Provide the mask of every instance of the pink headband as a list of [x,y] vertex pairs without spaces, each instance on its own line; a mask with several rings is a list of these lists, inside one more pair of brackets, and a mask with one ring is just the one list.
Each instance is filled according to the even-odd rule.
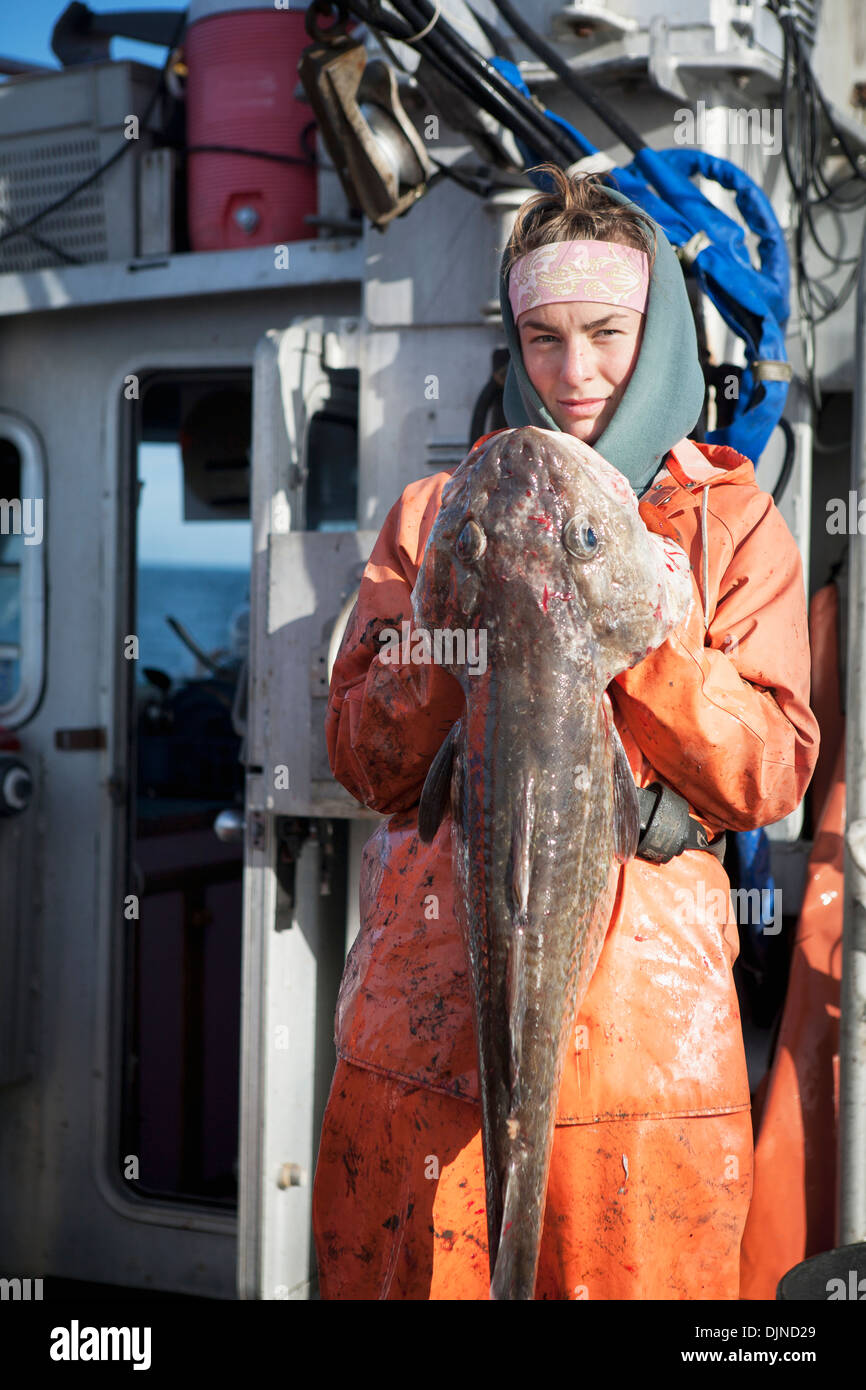
[[544,245],[519,258],[512,267],[509,279],[509,297],[515,322],[524,311],[542,304],[581,301],[612,304],[644,312],[648,295],[649,267],[647,254],[633,247],[607,241],[571,240]]

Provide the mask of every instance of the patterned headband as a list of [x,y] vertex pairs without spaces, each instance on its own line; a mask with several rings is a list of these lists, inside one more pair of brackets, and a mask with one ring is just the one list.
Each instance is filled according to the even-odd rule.
[[515,322],[524,311],[542,304],[581,301],[605,303],[645,312],[649,283],[649,261],[645,252],[623,244],[597,240],[569,240],[544,245],[519,258],[512,267],[509,278],[509,297]]

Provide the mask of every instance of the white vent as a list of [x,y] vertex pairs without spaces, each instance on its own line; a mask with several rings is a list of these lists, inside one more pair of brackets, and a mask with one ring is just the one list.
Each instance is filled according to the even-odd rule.
[[[74,140],[35,144],[23,141],[6,150],[0,143],[0,231],[22,223],[55,201],[97,169],[100,163],[99,141],[92,137]],[[74,198],[34,225],[31,234],[24,232],[0,244],[0,272],[25,271],[66,263],[51,248],[56,247],[80,262],[107,260],[109,243],[102,180],[97,180]]]
[[426,447],[426,468],[437,471],[455,467],[460,464],[469,451],[470,445],[464,440],[438,440],[428,441]]
[[[78,262],[89,263],[128,259],[138,255],[136,192],[138,160],[153,147],[151,134],[142,126],[139,139],[125,140],[126,124],[130,115],[144,116],[160,79],[160,70],[126,61],[92,64],[56,72],[26,73],[8,80],[0,89],[0,235],[22,224],[82,183],[122,148],[125,152],[98,178],[64,204],[35,223],[30,231],[0,241],[0,273],[25,272]],[[159,128],[160,104],[158,100],[147,123],[150,130]]]

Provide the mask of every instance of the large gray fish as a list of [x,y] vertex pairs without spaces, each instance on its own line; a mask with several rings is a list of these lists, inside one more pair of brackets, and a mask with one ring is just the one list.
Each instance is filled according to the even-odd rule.
[[528,427],[501,432],[469,453],[447,484],[413,591],[414,625],[434,633],[478,629],[470,642],[439,638],[439,652],[475,651],[486,641],[486,662],[444,662],[466,692],[465,708],[430,768],[419,806],[419,837],[429,843],[450,805],[456,908],[470,967],[478,1051],[492,1299],[533,1299],[560,1080],[571,1027],[595,968],[608,927],[621,863],[638,847],[639,811],[635,785],[605,691],[612,678],[656,649],[690,610],[689,561],[675,542],[647,531],[628,481],[586,444],[563,433]]

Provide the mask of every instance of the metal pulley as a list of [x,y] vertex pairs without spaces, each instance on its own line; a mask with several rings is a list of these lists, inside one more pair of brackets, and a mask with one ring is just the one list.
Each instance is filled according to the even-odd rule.
[[[402,106],[395,74],[387,64],[378,59],[368,60],[365,45],[345,32],[345,9],[340,5],[343,17],[326,31],[319,28],[311,12],[307,11],[307,32],[318,41],[305,50],[298,65],[299,76],[314,111],[318,125],[351,208],[364,213],[380,231],[395,217],[403,214],[422,196],[434,171],[422,141]],[[318,4],[310,8],[319,14],[331,7]]]

